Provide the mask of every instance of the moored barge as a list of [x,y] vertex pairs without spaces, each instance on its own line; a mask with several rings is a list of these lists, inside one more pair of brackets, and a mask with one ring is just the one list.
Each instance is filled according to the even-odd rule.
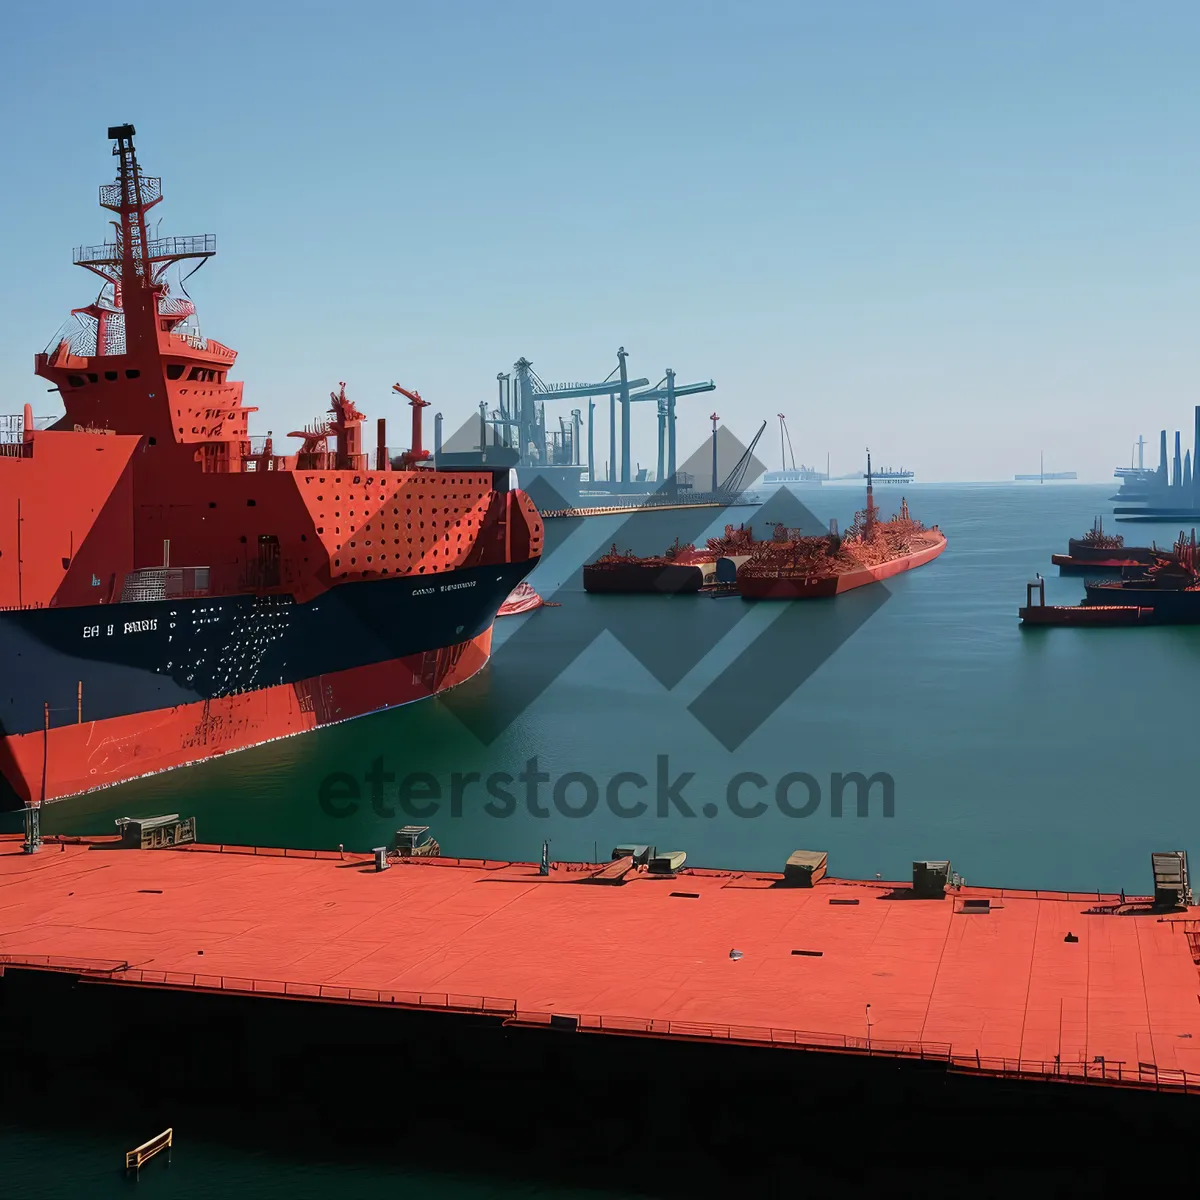
[[[854,1120],[870,1122],[873,1155],[978,1162],[977,1139],[946,1139],[946,1126],[1002,1116],[1020,1157],[1054,1154],[1101,1123],[1124,1131],[1143,1154],[1148,1138],[1178,1139],[1200,1105],[1199,913],[1191,906],[1185,854],[1154,855],[1154,890],[1141,896],[969,887],[943,862],[914,862],[912,882],[855,881],[777,872],[693,869],[639,870],[628,851],[616,863],[525,863],[207,846],[145,851],[69,840],[27,856],[16,839],[0,838],[0,879],[7,917],[0,939],[0,1049],[6,1061],[0,1091],[15,1110],[57,1077],[67,1101],[89,1105],[124,1088],[176,1113],[197,1104],[262,1120],[274,1111],[290,1126],[309,1118],[313,1136],[381,1138],[398,1118],[394,1105],[357,1103],[346,1082],[371,1071],[400,1072],[415,1106],[404,1125],[444,1111],[447,1147],[492,1135],[498,1148],[564,1155],[576,1166],[589,1147],[644,1171],[670,1157],[748,1182],[769,1168],[794,1174],[794,1130],[834,1142]],[[697,1189],[687,1173],[655,1181],[654,1192]],[[30,1028],[56,1029],[55,1037],[29,1037]]]
[[1155,547],[1126,547],[1122,536],[1104,533],[1101,518],[1096,518],[1092,528],[1081,538],[1069,538],[1067,554],[1052,554],[1051,563],[1058,566],[1062,574],[1119,571],[1130,568],[1151,566],[1162,553]]

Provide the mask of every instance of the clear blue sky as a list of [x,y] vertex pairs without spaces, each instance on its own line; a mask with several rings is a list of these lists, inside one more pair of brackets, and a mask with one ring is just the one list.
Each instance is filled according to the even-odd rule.
[[[189,284],[205,333],[238,349],[247,402],[260,406],[257,432],[285,432],[321,412],[339,379],[369,414],[403,416],[387,393],[394,380],[419,388],[453,427],[495,392],[495,375],[524,353],[545,380],[604,378],[624,343],[635,375],[716,379],[718,393],[684,402],[680,447],[698,445],[713,407],[740,437],[785,411],[799,458],[853,470],[865,447],[930,479],[998,479],[1046,465],[1106,477],[1141,432],[1156,446],[1160,426],[1189,428],[1199,392],[1200,271],[1197,264],[1200,6],[1193,3],[1026,2],[632,3],[372,3],[32,4],[8,0],[0,56],[7,166],[0,210],[6,240],[0,310],[0,411],[49,401],[30,366],[72,307],[94,298],[93,278],[70,264],[70,247],[105,235],[95,188],[113,177],[106,126],[133,121],[144,166],[164,178],[163,233],[216,233],[220,253]],[[653,413],[639,411],[634,448],[643,465],[654,462]]]

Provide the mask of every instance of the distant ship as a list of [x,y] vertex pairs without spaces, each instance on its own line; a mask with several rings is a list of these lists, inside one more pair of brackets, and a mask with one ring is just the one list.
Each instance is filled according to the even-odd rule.
[[1052,472],[1044,472],[1044,457],[1040,462],[1040,469],[1038,474],[1015,474],[1014,481],[1041,482],[1049,480],[1057,481],[1066,480],[1076,480],[1078,474],[1074,471]]
[[1154,485],[1155,470],[1146,468],[1144,462],[1144,447],[1147,443],[1140,434],[1138,440],[1134,443],[1129,467],[1117,467],[1114,472],[1114,477],[1122,482],[1117,494],[1109,499],[1128,503],[1146,502]]
[[[787,430],[785,414],[777,414],[780,425],[781,469],[777,471],[767,471],[761,481],[764,486],[774,486],[794,484],[819,484],[828,476],[816,468],[803,465],[797,466],[790,442],[790,435]],[[790,457],[790,467],[787,463]]]
[[776,471],[767,472],[761,480],[764,486],[809,483],[819,484],[825,479],[825,475],[814,467],[802,466]]
[[1114,478],[1121,480],[1121,486],[1117,494],[1109,499],[1128,503],[1148,501],[1157,474],[1154,470],[1137,467],[1118,467],[1114,472]]
[[[874,472],[871,477],[875,483],[906,483],[915,481],[915,474],[912,470],[887,468],[883,470]],[[833,477],[827,473],[825,479],[832,481],[858,481],[867,477],[861,472],[852,472],[847,474]]]

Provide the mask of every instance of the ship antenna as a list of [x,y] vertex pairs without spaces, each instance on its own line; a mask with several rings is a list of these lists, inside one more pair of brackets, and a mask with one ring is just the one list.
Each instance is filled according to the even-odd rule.
[[868,447],[867,452],[867,494],[866,523],[868,530],[874,525],[875,509],[873,500],[872,473],[870,453]]
[[[153,294],[156,273],[147,226],[147,212],[161,200],[161,187],[158,180],[145,177],[138,163],[133,141],[135,131],[131,123],[108,128],[108,136],[115,142],[112,153],[119,159],[117,182],[101,189],[101,205],[118,214],[120,219],[115,253],[106,265],[111,268],[110,278],[121,284],[123,305],[127,315],[126,335],[132,342],[153,341],[155,326],[155,302]],[[132,329],[128,323],[130,315],[135,318]]]
[[170,315],[171,328],[184,318],[181,314],[159,314],[158,298],[165,290],[164,276],[169,267],[186,259],[205,259],[215,253],[215,239],[207,235],[195,237],[151,239],[148,214],[162,199],[161,179],[144,175],[136,156],[133,124],[108,127],[108,136],[113,142],[112,155],[118,158],[117,180],[100,188],[100,206],[116,215],[114,242],[103,245],[77,248],[72,260],[103,279],[114,288],[114,308],[124,312],[126,355],[157,355],[159,344],[159,317]]

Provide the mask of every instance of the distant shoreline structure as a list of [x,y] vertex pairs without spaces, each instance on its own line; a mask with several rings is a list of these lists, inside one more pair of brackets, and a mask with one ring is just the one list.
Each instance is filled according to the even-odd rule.
[[1039,454],[1039,472],[1035,474],[1018,474],[1014,476],[1014,481],[1021,482],[1044,482],[1048,480],[1056,481],[1071,480],[1077,480],[1077,475],[1075,471],[1046,472],[1044,468],[1044,453]]

